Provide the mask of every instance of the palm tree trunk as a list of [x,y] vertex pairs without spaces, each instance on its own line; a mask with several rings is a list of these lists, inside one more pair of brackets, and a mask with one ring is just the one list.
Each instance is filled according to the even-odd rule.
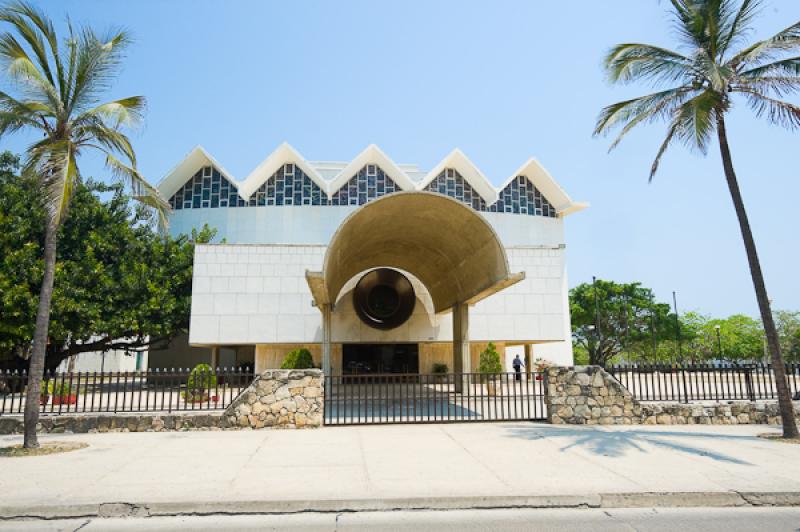
[[24,416],[24,448],[31,448],[39,447],[37,432],[40,409],[40,388],[43,375],[48,334],[51,302],[53,290],[56,258],[57,228],[53,220],[48,216],[45,229],[44,258],[44,274],[41,287],[33,343],[33,349],[30,361]]
[[724,170],[743,238],[751,274],[755,290],[766,337],[771,360],[774,371],[779,404],[783,427],[783,438],[799,438],[795,415],[786,375],[785,364],[781,355],[779,341],[754,240],[733,166],[723,115],[720,111],[717,115],[718,134]]

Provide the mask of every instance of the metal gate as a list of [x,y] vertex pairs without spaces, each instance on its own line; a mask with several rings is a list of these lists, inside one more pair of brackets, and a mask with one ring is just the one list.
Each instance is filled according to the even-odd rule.
[[473,373],[425,374],[374,374],[325,376],[324,424],[329,425],[345,425],[419,423],[474,422],[544,420],[546,416],[544,400],[544,382],[542,373],[531,372],[518,375],[514,373],[484,374]]

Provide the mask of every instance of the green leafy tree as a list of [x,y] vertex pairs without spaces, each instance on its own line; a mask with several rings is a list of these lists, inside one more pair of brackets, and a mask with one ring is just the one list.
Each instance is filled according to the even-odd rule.
[[583,283],[570,290],[570,308],[573,338],[577,358],[583,357],[589,364],[605,366],[622,356],[629,361],[653,362],[658,361],[653,351],[653,345],[675,335],[675,322],[667,304],[657,303],[651,290],[638,283],[622,284],[599,279],[594,283]]
[[750,362],[762,359],[764,352],[764,332],[760,321],[748,316],[736,314],[723,319],[714,319],[695,313],[687,313],[685,330],[692,330],[692,334],[687,338],[688,348],[697,361],[725,360],[731,362]]
[[122,129],[139,121],[145,106],[145,99],[139,95],[103,103],[100,98],[114,80],[120,68],[124,50],[131,40],[123,30],[101,35],[87,27],[77,30],[69,23],[67,38],[60,42],[51,20],[33,5],[15,1],[0,8],[0,21],[11,28],[0,35],[0,62],[8,79],[18,91],[16,97],[0,91],[0,137],[22,130],[39,137],[24,154],[22,174],[37,180],[46,214],[43,275],[37,311],[24,415],[24,447],[33,448],[39,445],[36,430],[40,411],[38,393],[45,363],[50,313],[56,267],[58,228],[66,217],[75,189],[81,178],[78,160],[87,151],[99,152],[114,175],[131,186],[134,196],[163,213],[168,210],[168,205],[136,169],[136,157],[131,142]]
[[[214,232],[206,228],[189,236],[173,238],[155,233],[149,223],[150,213],[140,208],[134,209],[121,184],[105,185],[91,182],[76,184],[70,215],[58,230],[57,264],[46,359],[46,368],[53,370],[67,357],[81,353],[116,349],[131,352],[163,349],[173,337],[188,330],[194,242],[210,242]],[[35,182],[15,174],[16,157],[3,152],[0,156],[0,310],[0,369],[27,369],[34,332],[39,290],[44,268],[42,253],[46,215]]]
[[800,89],[800,21],[766,39],[738,49],[746,38],[753,20],[762,4],[759,0],[670,0],[672,18],[682,52],[648,44],[630,43],[615,45],[604,60],[609,80],[616,83],[644,82],[664,89],[647,95],[613,104],[603,109],[596,124],[595,134],[603,134],[620,127],[620,133],[611,145],[612,150],[635,126],[660,121],[668,122],[667,135],[658,150],[650,172],[650,180],[656,173],[662,156],[673,143],[680,142],[705,154],[716,135],[721,155],[724,172],[739,223],[775,375],[785,439],[799,437],[794,411],[786,379],[779,341],[753,236],[734,168],[727,136],[725,117],[735,103],[734,97],[741,97],[758,117],[763,117],[773,124],[792,129],[800,127],[800,107],[780,99]]
[[775,312],[776,324],[780,340],[782,353],[787,361],[796,362],[800,362],[800,312],[796,312],[780,310]]

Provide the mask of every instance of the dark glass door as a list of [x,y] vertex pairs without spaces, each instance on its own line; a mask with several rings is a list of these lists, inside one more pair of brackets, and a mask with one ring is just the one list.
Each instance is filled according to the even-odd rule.
[[343,374],[347,375],[364,374],[414,374],[419,372],[419,363],[418,344],[343,344]]

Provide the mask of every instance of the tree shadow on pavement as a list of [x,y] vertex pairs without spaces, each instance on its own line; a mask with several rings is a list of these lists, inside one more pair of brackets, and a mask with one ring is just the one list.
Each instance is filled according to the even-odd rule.
[[633,429],[627,430],[605,430],[599,427],[561,426],[557,427],[534,425],[525,428],[521,427],[509,428],[509,436],[532,440],[549,438],[558,445],[562,453],[578,446],[596,455],[611,457],[623,457],[629,452],[635,451],[647,453],[646,444],[667,450],[709,458],[718,461],[741,465],[754,465],[749,462],[705,446],[698,446],[694,443],[707,443],[713,445],[715,441],[757,441],[756,436],[670,431],[649,431]]

